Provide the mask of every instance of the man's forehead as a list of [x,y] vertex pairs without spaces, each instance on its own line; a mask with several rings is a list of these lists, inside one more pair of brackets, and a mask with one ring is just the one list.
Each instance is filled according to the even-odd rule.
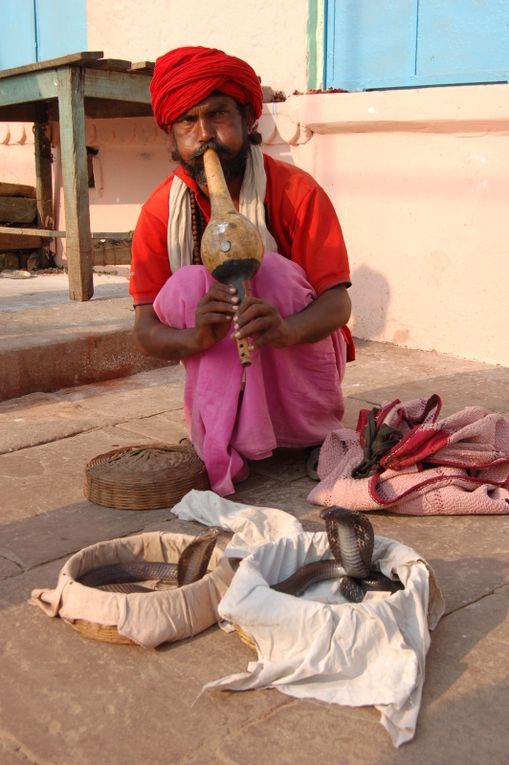
[[179,119],[187,115],[193,115],[200,111],[214,108],[230,106],[237,106],[237,102],[232,97],[225,94],[217,93],[209,96],[189,109],[178,118]]

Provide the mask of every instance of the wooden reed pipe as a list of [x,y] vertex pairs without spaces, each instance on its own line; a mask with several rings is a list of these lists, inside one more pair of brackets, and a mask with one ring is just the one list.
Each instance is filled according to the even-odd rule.
[[[201,244],[201,255],[202,261],[214,278],[223,283],[231,284],[236,287],[240,302],[244,299],[248,288],[247,282],[255,275],[263,258],[263,243],[255,226],[243,215],[236,210],[226,183],[218,155],[213,149],[207,149],[203,155],[204,167],[211,207],[211,218],[203,233]],[[236,340],[241,366],[249,366],[251,362],[247,338]]]

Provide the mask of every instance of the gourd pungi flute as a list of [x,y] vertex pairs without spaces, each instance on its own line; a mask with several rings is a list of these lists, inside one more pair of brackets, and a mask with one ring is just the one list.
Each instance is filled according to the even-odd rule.
[[[203,233],[201,244],[201,254],[202,262],[216,280],[235,286],[241,303],[248,290],[247,282],[255,275],[263,258],[264,247],[259,233],[250,220],[236,210],[226,183],[218,155],[213,149],[209,148],[203,153],[204,171],[206,177],[211,207],[211,218]],[[247,338],[236,340],[240,362],[243,368],[249,366],[251,361]]]

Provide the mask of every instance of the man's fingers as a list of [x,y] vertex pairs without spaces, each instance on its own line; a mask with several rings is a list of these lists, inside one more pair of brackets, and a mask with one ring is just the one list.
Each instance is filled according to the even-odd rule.
[[222,313],[208,313],[200,318],[203,325],[210,324],[215,324],[229,322],[232,318]]
[[264,303],[257,303],[237,312],[237,314],[235,318],[239,328],[243,328],[259,318],[267,317],[272,319],[276,323],[279,319],[279,315],[271,305]]
[[228,303],[216,300],[217,301],[204,302],[198,305],[197,314],[201,316],[211,313],[221,313],[226,315],[231,319],[236,310],[235,306]]
[[234,330],[239,333],[239,338],[255,335],[269,330],[273,330],[277,328],[281,322],[281,318],[279,314],[272,305],[258,299],[249,298],[249,304],[242,303],[242,311],[237,312],[234,317]]
[[203,299],[205,301],[212,299],[213,300],[219,300],[234,304],[239,304],[239,299],[235,288],[216,281],[214,281],[207,292]]
[[240,337],[253,336],[266,331],[275,327],[277,323],[269,316],[264,317],[260,317],[250,322],[239,327],[238,332]]
[[[265,331],[254,334],[249,336],[249,346],[248,346],[250,350],[255,350],[269,344],[274,345],[275,334],[272,326]],[[275,347],[278,347],[277,343]]]
[[239,316],[243,316],[254,311],[256,311],[262,308],[266,308],[271,310],[275,310],[273,307],[261,299],[253,296],[246,296],[242,302],[238,307],[239,311]]

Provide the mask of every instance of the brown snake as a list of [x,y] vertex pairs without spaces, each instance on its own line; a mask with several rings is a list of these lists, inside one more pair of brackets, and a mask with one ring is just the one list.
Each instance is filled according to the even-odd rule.
[[367,591],[377,590],[394,592],[403,588],[400,580],[392,580],[380,572],[371,568],[374,542],[374,532],[370,521],[360,513],[335,506],[322,511],[320,515],[325,521],[327,535],[333,559],[318,561],[303,566],[288,578],[272,587],[276,591],[297,596],[303,593],[308,587],[321,581],[339,578],[339,591],[349,602],[361,602]]
[[144,581],[153,580],[179,587],[195,582],[202,578],[205,574],[220,531],[215,527],[200,534],[183,550],[177,563],[171,563],[147,561],[130,561],[101,566],[88,571],[78,577],[77,581],[83,585],[109,591],[126,593],[139,592],[154,592],[153,588],[145,587],[137,583]]

